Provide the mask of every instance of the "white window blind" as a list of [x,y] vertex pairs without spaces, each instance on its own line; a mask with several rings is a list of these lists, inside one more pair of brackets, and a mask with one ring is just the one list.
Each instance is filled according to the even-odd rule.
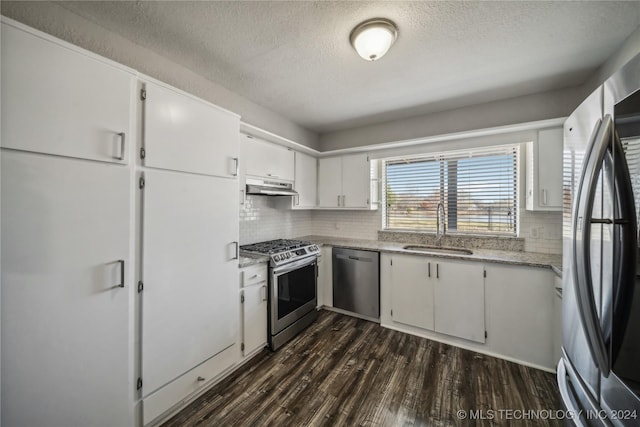
[[517,145],[511,145],[461,151],[455,151],[383,160],[384,185],[383,224],[385,229],[398,230],[435,231],[438,204],[443,203],[447,232],[455,233],[517,235],[517,182],[519,149]]

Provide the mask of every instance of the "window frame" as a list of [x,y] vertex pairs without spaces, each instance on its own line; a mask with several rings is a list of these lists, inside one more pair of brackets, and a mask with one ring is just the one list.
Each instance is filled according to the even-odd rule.
[[[389,227],[388,180],[387,168],[390,162],[411,162],[415,163],[427,160],[431,160],[439,163],[439,201],[444,202],[445,210],[445,223],[447,227],[447,234],[462,236],[473,236],[515,238],[519,236],[521,224],[521,182],[525,166],[523,162],[522,142],[502,144],[434,152],[430,153],[416,153],[399,156],[380,158],[381,180],[381,231],[398,232],[409,232],[429,234],[437,233],[435,226],[429,228]],[[467,158],[477,158],[503,155],[506,154],[513,154],[513,177],[511,194],[513,198],[510,203],[511,215],[510,230],[506,231],[494,230],[460,230],[458,226],[458,204],[457,200],[461,187],[457,180],[459,172],[458,161]],[[454,209],[450,209],[451,200],[456,200]],[[456,182],[455,189],[450,186],[452,181]],[[450,167],[455,162],[455,168]]]

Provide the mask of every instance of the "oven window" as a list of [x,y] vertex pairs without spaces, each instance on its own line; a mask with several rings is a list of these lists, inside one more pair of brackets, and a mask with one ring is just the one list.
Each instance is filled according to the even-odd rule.
[[279,276],[278,275],[277,292],[278,296],[277,307],[278,320],[293,312],[316,298],[316,267],[315,263]]

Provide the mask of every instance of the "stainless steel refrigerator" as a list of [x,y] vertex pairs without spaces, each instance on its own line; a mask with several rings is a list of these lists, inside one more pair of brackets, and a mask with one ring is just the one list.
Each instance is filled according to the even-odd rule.
[[567,120],[564,127],[563,174],[564,199],[563,220],[563,284],[562,327],[563,355],[558,365],[557,379],[564,406],[575,425],[617,425],[640,426],[640,288],[638,260],[638,215],[640,208],[640,55],[623,67],[586,99]]

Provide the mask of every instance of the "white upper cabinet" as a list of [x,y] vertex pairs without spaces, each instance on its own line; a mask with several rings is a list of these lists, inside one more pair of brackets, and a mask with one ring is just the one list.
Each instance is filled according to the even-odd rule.
[[249,135],[242,135],[241,144],[241,153],[244,164],[245,172],[247,176],[252,176],[293,182],[295,178],[295,168],[294,151],[276,144],[261,140]]
[[326,208],[338,208],[341,204],[342,182],[342,159],[339,157],[330,157],[326,158],[320,158],[318,162],[318,206]]
[[337,157],[319,158],[318,175],[318,199],[320,208],[340,208],[371,209],[371,180],[370,163],[367,154],[356,154]]
[[1,102],[2,120],[2,147],[72,157],[127,164],[129,147],[133,140],[131,133],[131,124],[135,79],[134,73],[123,67],[61,42],[56,42],[31,34],[8,23],[2,22],[2,60],[1,68],[2,90]]
[[310,209],[316,207],[317,199],[317,159],[309,155],[299,152],[295,152],[295,176],[294,189],[298,192],[298,196],[292,199],[292,209]]
[[239,116],[229,112],[188,94],[155,82],[147,81],[143,84],[145,93],[143,104],[144,120],[143,131],[144,165],[150,167],[224,177],[237,177],[238,160]]
[[562,190],[563,144],[563,129],[558,127],[553,129],[546,129],[538,131],[537,141],[527,143],[526,163],[526,209],[534,211],[561,211],[563,198]]

